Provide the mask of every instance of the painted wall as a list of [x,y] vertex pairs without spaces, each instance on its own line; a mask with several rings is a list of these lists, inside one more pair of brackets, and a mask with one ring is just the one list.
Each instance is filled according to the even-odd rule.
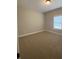
[[32,10],[28,10],[24,8],[19,7],[18,6],[17,11],[18,25],[18,34],[19,36],[22,35],[29,33],[30,33],[43,30],[44,26],[44,17],[42,13]]
[[57,8],[59,9],[56,9],[52,11],[44,13],[44,19],[45,17],[44,22],[44,30],[46,30],[58,33],[59,34],[63,33],[62,32],[62,30],[58,30],[53,28],[53,17],[55,16],[62,15],[62,8]]

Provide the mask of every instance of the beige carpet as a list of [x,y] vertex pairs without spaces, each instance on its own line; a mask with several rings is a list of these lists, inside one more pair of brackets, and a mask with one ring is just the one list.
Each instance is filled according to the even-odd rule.
[[53,34],[48,32],[42,32],[32,35],[20,38],[19,37],[20,41],[19,39],[20,49],[21,59],[62,59],[62,51],[61,53],[62,49],[62,45],[60,44],[62,44],[62,40],[60,35]]

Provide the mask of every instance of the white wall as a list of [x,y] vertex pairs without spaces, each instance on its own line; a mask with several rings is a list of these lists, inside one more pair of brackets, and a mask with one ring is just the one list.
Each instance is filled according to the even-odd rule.
[[54,10],[44,13],[45,20],[44,18],[44,28],[47,32],[48,31],[54,32],[60,34],[62,33],[62,30],[57,30],[53,28],[53,17],[55,16],[62,15],[62,8],[59,8]]
[[44,26],[44,19],[42,18],[44,18],[42,13],[32,10],[28,10],[24,8],[19,7],[18,6],[17,11],[18,25],[18,34],[19,36],[22,35],[34,32],[43,30]]

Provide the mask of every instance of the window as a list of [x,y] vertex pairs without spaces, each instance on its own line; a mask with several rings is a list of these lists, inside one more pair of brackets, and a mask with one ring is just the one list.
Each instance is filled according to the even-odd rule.
[[60,29],[61,31],[62,20],[62,16],[55,16],[54,19],[54,27],[53,25],[54,29]]

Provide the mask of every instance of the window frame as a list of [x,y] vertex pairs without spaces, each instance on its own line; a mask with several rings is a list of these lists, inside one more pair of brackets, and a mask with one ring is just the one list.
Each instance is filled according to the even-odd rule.
[[62,30],[62,19],[61,22],[61,29],[55,28],[54,25],[54,17],[61,16],[62,18],[62,15],[55,15],[57,16],[53,16],[53,29],[58,30]]

